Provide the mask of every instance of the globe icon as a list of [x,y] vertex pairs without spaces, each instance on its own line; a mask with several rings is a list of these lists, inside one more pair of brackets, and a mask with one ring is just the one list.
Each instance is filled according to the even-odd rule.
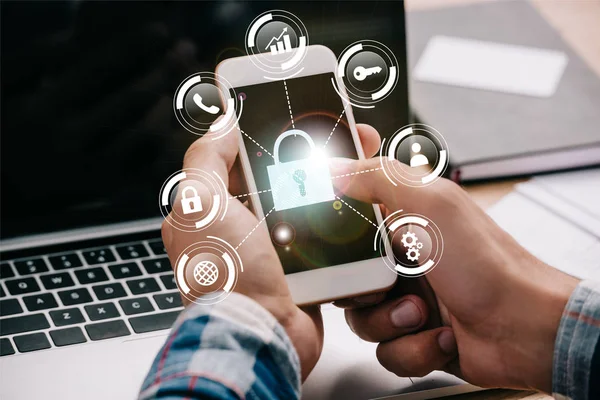
[[194,278],[199,285],[205,286],[209,286],[215,283],[218,278],[219,272],[217,265],[210,261],[200,261],[195,267],[193,273]]

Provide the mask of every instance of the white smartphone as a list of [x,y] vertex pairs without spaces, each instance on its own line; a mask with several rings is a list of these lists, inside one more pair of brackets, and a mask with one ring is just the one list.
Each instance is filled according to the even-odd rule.
[[[243,100],[243,109],[239,121],[241,131],[239,141],[241,163],[249,191],[254,194],[249,196],[252,209],[260,220],[268,213],[266,224],[284,269],[294,301],[299,305],[316,304],[385,290],[395,283],[397,275],[385,266],[379,250],[374,248],[374,238],[382,217],[378,206],[360,202],[345,196],[335,189],[333,196],[325,196],[324,200],[307,205],[276,210],[268,169],[274,165],[276,156],[284,163],[307,158],[316,150],[327,157],[340,157],[361,159],[365,157],[356,128],[351,106],[341,99],[332,84],[337,63],[334,53],[325,46],[315,45],[307,48],[300,72],[287,80],[269,80],[261,69],[257,68],[249,56],[227,59],[218,65],[216,73],[228,81]],[[286,135],[275,152],[277,138],[291,130],[299,130],[308,134],[314,143],[314,150],[303,135]],[[384,256],[391,254],[388,243]],[[319,182],[325,186],[334,182]],[[306,179],[323,179],[315,176]]]

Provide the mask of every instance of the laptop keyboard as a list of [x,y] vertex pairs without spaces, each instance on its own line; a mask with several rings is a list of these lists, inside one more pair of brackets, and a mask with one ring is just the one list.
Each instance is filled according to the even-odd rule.
[[157,331],[170,328],[182,309],[182,305],[171,267],[161,240],[155,239],[45,255],[25,259],[3,260],[0,267],[0,356],[4,356],[65,346]]

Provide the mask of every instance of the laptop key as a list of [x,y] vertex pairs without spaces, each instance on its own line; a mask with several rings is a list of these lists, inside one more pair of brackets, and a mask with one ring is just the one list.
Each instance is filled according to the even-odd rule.
[[104,249],[99,249],[88,251],[83,251],[82,254],[84,258],[89,265],[100,264],[117,261],[111,249],[109,248],[102,248]]
[[156,259],[146,260],[142,262],[145,269],[148,274],[162,273],[172,271],[170,262],[167,257],[162,257]]
[[56,346],[64,346],[76,344],[83,343],[87,341],[80,327],[72,327],[51,331],[49,333],[53,341]]
[[27,352],[51,348],[50,342],[44,333],[39,332],[31,334],[13,337],[13,339],[17,348],[20,352]]
[[0,341],[0,356],[5,356],[15,354],[15,351],[9,339],[5,338],[1,338]]
[[121,316],[116,307],[113,303],[99,303],[101,304],[86,305],[84,308],[88,316],[91,321],[95,321],[113,318]]
[[85,322],[83,315],[78,308],[67,308],[69,309],[64,309],[52,311],[49,312],[50,316],[57,327],[81,323]]
[[0,279],[10,278],[15,277],[15,274],[11,266],[7,263],[1,263],[0,266]]
[[0,336],[16,334],[50,328],[50,325],[44,314],[39,313],[16,317],[4,318],[0,320]]
[[150,277],[151,278],[146,278],[134,280],[127,281],[127,284],[134,295],[136,295],[160,291],[158,284],[155,279]]
[[45,309],[54,308],[58,307],[58,304],[53,294],[51,293],[43,293],[34,295],[22,297],[26,306],[29,311],[37,311]]
[[171,292],[167,293],[157,294],[153,296],[153,297],[158,306],[162,310],[169,309],[183,306],[179,292]]
[[129,278],[142,275],[141,270],[135,262],[128,262],[130,263],[117,264],[109,266],[109,270],[115,279],[120,279]]
[[44,275],[40,276],[40,279],[45,288],[48,290],[58,289],[68,287],[76,285],[75,284],[72,278],[68,272],[63,272],[59,273]]
[[177,286],[175,281],[175,277],[173,273],[169,273],[171,274],[161,275],[160,278],[161,280],[166,289],[177,289]]
[[74,272],[78,280],[82,284],[96,283],[99,282],[106,281],[109,279],[106,273],[102,267],[97,267],[93,268],[81,269]]
[[1,317],[22,313],[23,310],[18,300],[13,298],[9,299],[3,300],[0,301],[0,315]]
[[131,334],[124,321],[120,320],[114,320],[110,321],[86,325],[85,328],[91,340],[95,341],[100,340],[113,338],[122,336],[126,336]]
[[133,329],[137,333],[142,333],[165,329],[170,328],[178,316],[180,311],[173,311],[171,312],[161,313],[129,318],[129,321]]
[[5,284],[9,292],[13,295],[25,294],[38,291],[40,290],[40,288],[36,281],[33,277],[29,277],[25,278],[17,279],[5,281]]
[[121,283],[115,282],[117,283],[104,284],[106,285],[93,286],[92,288],[94,292],[99,300],[105,300],[118,298],[128,296],[124,289]]
[[48,258],[52,266],[56,270],[64,270],[64,269],[80,267],[83,265],[79,256],[75,253],[71,253],[58,256],[52,256]]
[[58,294],[63,304],[66,306],[84,303],[91,302],[93,301],[91,296],[89,292],[86,288],[78,288],[75,289],[58,292]]
[[34,259],[23,260],[14,262],[15,267],[20,275],[26,275],[35,273],[48,272],[49,270],[48,266],[47,266],[45,261],[41,258],[32,258]]
[[140,243],[141,244],[137,244],[115,247],[121,259],[126,260],[144,257],[150,256],[149,255],[144,245]]
[[2,287],[1,285],[0,287],[0,298],[5,297],[6,295],[6,294],[3,288]]
[[152,251],[155,255],[163,255],[167,254],[166,250],[162,241],[162,240],[158,239],[160,240],[149,241],[148,244]]
[[122,308],[126,315],[131,315],[153,311],[154,311],[154,308],[150,302],[148,298],[140,297],[142,298],[137,298],[120,300],[119,302]]

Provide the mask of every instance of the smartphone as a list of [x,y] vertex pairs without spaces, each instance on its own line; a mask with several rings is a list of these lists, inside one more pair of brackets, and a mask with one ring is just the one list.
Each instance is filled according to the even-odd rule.
[[[339,96],[344,95],[343,86],[338,84],[340,95],[333,86],[337,62],[335,54],[326,46],[314,45],[307,48],[300,72],[286,80],[269,80],[249,56],[227,59],[219,64],[216,73],[230,83],[233,88],[229,95],[243,98],[243,111],[239,117],[239,134],[240,160],[249,191],[250,206],[260,221],[267,214],[265,221],[282,264],[293,299],[299,305],[316,304],[385,290],[395,283],[397,275],[387,268],[381,259],[382,252],[374,247],[374,237],[383,217],[378,206],[357,201],[340,193],[333,184],[334,177],[329,177],[318,185],[333,187],[333,196],[325,196],[323,201],[297,207],[277,208],[271,187],[276,160],[281,164],[301,160],[298,164],[310,163],[311,154],[320,153],[324,158],[335,157],[361,159],[365,157],[356,128],[351,106]],[[382,256],[391,254],[388,242]],[[298,187],[289,189],[302,190],[300,179]],[[298,130],[311,136],[295,134]]]

